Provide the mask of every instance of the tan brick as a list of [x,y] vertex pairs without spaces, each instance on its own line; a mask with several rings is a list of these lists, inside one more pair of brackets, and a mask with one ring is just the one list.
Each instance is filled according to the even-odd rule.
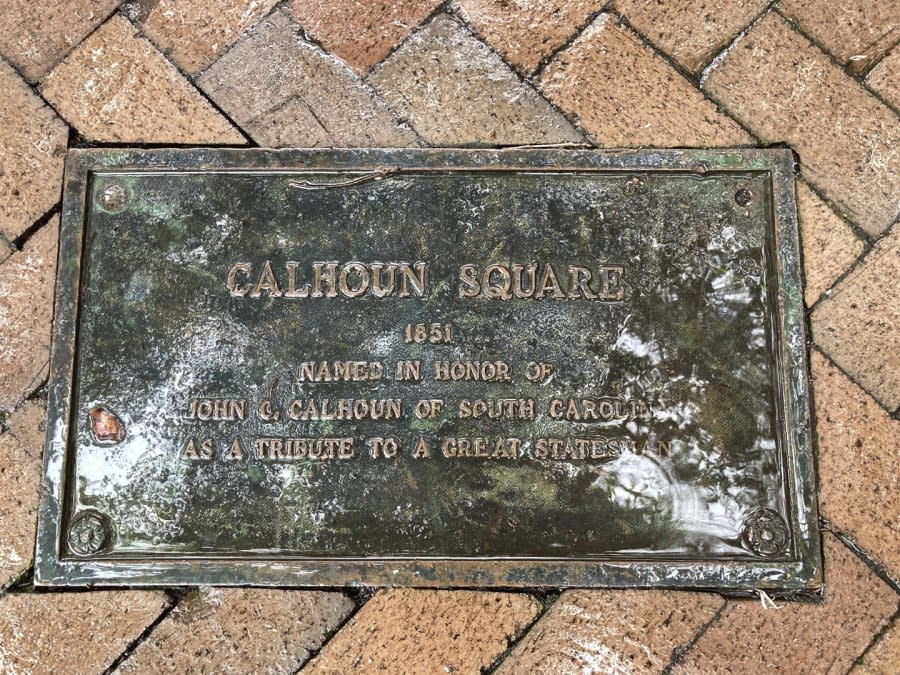
[[900,46],[898,46],[876,66],[866,78],[866,82],[870,88],[878,93],[886,100],[895,106],[900,107]]
[[834,537],[827,534],[824,541],[826,572],[826,599],[823,605],[798,602],[783,602],[778,610],[764,609],[759,601],[730,601],[714,623],[704,633],[674,672],[686,674],[715,673],[756,673],[769,672],[806,673],[845,672],[870,642],[873,634],[886,624],[898,606],[898,595]]
[[247,30],[253,27],[277,4],[278,0],[158,0],[141,24],[143,32],[172,60],[190,74],[196,75],[220,57]]
[[812,365],[818,443],[819,503],[823,515],[834,522],[838,529],[849,534],[864,548],[900,578],[900,421],[894,420],[871,398],[818,352],[813,352],[811,361]]
[[0,230],[0,264],[4,261],[15,252],[15,248],[9,243],[3,235],[2,230]]
[[805,290],[805,299],[808,306],[813,304],[850,265],[857,259],[864,249],[864,244],[847,224],[801,180],[797,182],[797,194],[804,262]]
[[542,72],[539,87],[560,108],[577,116],[582,127],[601,145],[626,147],[643,146],[721,146],[752,142],[751,138],[732,120],[718,112],[713,104],[673,68],[662,60],[631,31],[620,25],[611,14],[602,14],[565,50],[559,53]]
[[663,2],[656,0],[615,0],[613,7],[624,15],[633,26],[664,52],[671,56],[689,71],[696,72],[711,61],[713,57],[728,45],[768,4],[768,0],[747,0],[740,2],[729,0],[678,0]]
[[9,416],[6,422],[8,430],[18,442],[23,452],[36,459],[41,459],[46,438],[47,405],[45,398],[35,398],[26,401]]
[[[3,92],[0,102],[0,129],[4,130],[0,138],[0,194],[4,195],[0,202],[0,234],[12,241],[59,201],[67,138],[67,127],[58,117],[5,62],[0,61],[0,88]],[[7,256],[0,252],[0,261]],[[5,243],[1,248],[7,250]]]
[[271,146],[404,146],[417,144],[416,134],[400,123],[387,105],[344,64],[301,38],[299,27],[285,14],[279,11],[266,19],[199,78],[198,85],[260,144]]
[[833,291],[830,297],[817,306],[811,318],[814,341],[861,386],[891,411],[896,410],[900,404],[900,352],[897,348],[897,339],[900,328],[900,297],[897,292],[897,280],[900,276],[900,224],[876,244],[863,260]]
[[120,666],[116,673],[189,672],[222,673],[293,673],[300,667],[354,607],[352,601],[342,593],[251,589],[206,589],[192,592],[153,631]]
[[39,402],[27,401],[7,420],[8,430],[0,429],[0,510],[0,588],[10,582],[27,567],[33,555],[41,473],[41,458],[46,426],[46,408]]
[[217,143],[243,143],[244,139],[222,115],[218,113],[151,43],[137,34],[137,29],[124,17],[116,15],[97,30],[48,75],[41,86],[42,93],[70,123],[91,140],[115,142]]
[[855,70],[861,70],[900,39],[900,0],[855,0],[851,2],[836,2],[832,0],[780,0],[780,11],[794,21],[842,63],[848,63]]
[[529,85],[521,81],[502,59],[451,17],[443,13],[421,30],[412,35],[402,46],[372,72],[367,80],[398,113],[409,119],[414,129],[428,142],[436,145],[487,144],[503,145],[578,142],[584,139]]
[[674,651],[688,644],[700,628],[711,620],[724,604],[724,599],[714,594],[634,590],[612,591],[579,591],[566,591],[513,650],[495,672],[504,674],[527,673],[570,673],[593,672],[618,673],[660,673],[671,661]]
[[590,16],[604,6],[606,0],[539,0],[523,3],[506,0],[453,0],[453,6],[458,15],[470,26],[509,63],[521,71],[528,73],[533,72],[542,60],[561,46]]
[[530,625],[540,610],[540,604],[528,594],[461,591],[434,591],[398,589],[378,592],[325,647],[304,671],[310,673],[395,672],[399,669],[411,673],[476,673],[490,666],[507,647],[508,641],[515,638]]
[[290,5],[293,16],[311,36],[327,50],[339,56],[361,75],[366,73],[423,22],[442,0],[354,0],[293,0]]
[[39,80],[71,50],[115,10],[120,0],[67,0],[63,3],[56,0],[3,0],[0,4],[0,51],[31,83]]
[[893,624],[865,654],[860,664],[850,672],[854,675],[895,675],[900,663],[900,620],[895,618]]
[[869,233],[879,234],[894,220],[898,210],[896,188],[900,170],[900,126],[894,113],[872,96],[860,85],[832,63],[824,53],[795,31],[777,13],[770,13],[753,28],[709,73],[703,87],[766,142],[787,141],[800,153],[805,176]]
[[22,249],[0,265],[0,345],[4,345],[0,352],[0,410],[11,410],[46,377],[49,363],[49,352],[57,254],[58,230],[58,218],[54,218],[31,237]]
[[48,594],[38,593],[6,594],[0,598],[0,661],[5,672],[38,674],[71,673],[102,673],[157,617],[169,602],[163,592],[125,591],[116,590],[79,593]]

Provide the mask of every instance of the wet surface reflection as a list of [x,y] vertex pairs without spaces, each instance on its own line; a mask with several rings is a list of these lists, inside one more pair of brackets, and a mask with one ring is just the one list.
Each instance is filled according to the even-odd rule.
[[[165,174],[127,176],[121,180],[133,198],[125,210],[92,215],[84,310],[80,317],[76,455],[71,513],[94,509],[115,525],[110,554],[276,552],[313,556],[378,555],[716,558],[759,558],[759,541],[773,533],[758,527],[761,508],[773,524],[786,513],[783,460],[778,446],[765,228],[771,219],[767,181],[759,174],[692,175],[478,173],[464,176],[411,175],[319,191],[291,189],[289,180],[230,174],[192,178]],[[425,261],[428,277],[423,297],[374,297],[371,262]],[[336,297],[285,297],[312,277],[315,261],[367,261],[347,273]],[[371,379],[315,381],[300,376],[301,363],[365,362]],[[92,428],[91,410],[109,411],[128,432],[111,444]],[[494,364],[493,376],[453,379],[453,362]],[[459,271],[463,265],[496,269],[478,280],[481,292],[467,296]],[[530,297],[515,297],[515,276],[537,264]],[[323,438],[352,438],[352,456],[314,442]],[[415,341],[415,325],[439,325],[438,340]],[[237,262],[246,293],[237,295],[225,276]],[[241,413],[214,414],[214,401],[242,401]],[[420,364],[421,380],[403,379],[399,362]],[[385,401],[400,401],[401,419],[384,419]],[[370,444],[372,438],[397,438],[396,454]],[[434,415],[415,414],[422,400],[443,402]],[[733,198],[743,188],[754,196],[746,205]],[[559,271],[559,294],[545,267]],[[786,554],[791,538],[777,539]]]

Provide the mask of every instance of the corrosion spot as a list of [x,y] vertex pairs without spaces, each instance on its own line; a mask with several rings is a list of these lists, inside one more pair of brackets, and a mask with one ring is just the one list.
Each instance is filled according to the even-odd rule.
[[91,428],[97,440],[118,443],[125,439],[126,432],[125,427],[118,416],[105,408],[97,406],[90,409],[89,414],[91,421]]

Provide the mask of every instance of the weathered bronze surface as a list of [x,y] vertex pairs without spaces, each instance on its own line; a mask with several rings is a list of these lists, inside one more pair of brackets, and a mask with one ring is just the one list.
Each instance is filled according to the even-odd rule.
[[248,151],[244,150],[73,150],[67,166],[51,377],[51,407],[36,564],[39,585],[180,584],[503,586],[652,586],[791,593],[812,592],[822,584],[809,429],[806,359],[791,154],[782,150],[602,152],[544,150]]

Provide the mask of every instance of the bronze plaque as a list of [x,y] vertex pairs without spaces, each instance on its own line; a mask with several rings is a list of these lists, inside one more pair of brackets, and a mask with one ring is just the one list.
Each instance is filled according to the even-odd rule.
[[51,374],[51,406],[36,563],[38,585],[180,585],[184,584],[494,586],[656,586],[790,594],[816,591],[822,584],[809,430],[807,370],[791,153],[785,150],[599,152],[548,150],[104,150],[72,150],[66,174]]

